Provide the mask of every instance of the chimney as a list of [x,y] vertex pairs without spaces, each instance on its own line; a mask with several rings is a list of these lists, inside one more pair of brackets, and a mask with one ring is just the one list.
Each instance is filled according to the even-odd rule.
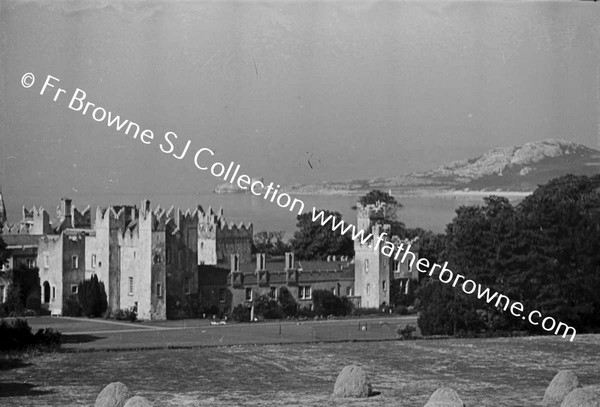
[[257,253],[256,258],[256,270],[258,271],[267,269],[266,268],[266,254],[264,253]]
[[62,197],[61,200],[60,213],[59,215],[60,221],[65,221],[66,223],[66,227],[73,227],[72,216],[72,201],[70,198]]
[[238,254],[232,254],[231,257],[231,271],[234,272],[239,272],[240,270],[240,255]]
[[294,265],[294,253],[292,252],[286,252],[285,255],[285,270],[291,270],[295,268]]

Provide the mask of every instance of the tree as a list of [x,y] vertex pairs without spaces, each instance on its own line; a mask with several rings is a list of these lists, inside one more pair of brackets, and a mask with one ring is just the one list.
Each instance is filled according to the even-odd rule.
[[262,231],[255,234],[253,238],[253,242],[252,253],[265,253],[270,256],[281,256],[291,250],[291,245],[283,241],[285,235],[285,231],[274,232]]
[[314,290],[312,294],[313,308],[316,315],[325,316],[329,316],[331,315],[336,316],[347,315],[351,310],[349,301],[345,301],[341,298],[335,295],[331,291],[325,290]]
[[293,317],[297,316],[298,310],[298,305],[294,297],[289,291],[287,287],[281,286],[278,291],[278,301],[281,307],[284,316],[289,317]]
[[[291,244],[296,255],[300,259],[306,259],[310,260],[319,259],[323,259],[330,255],[344,255],[353,256],[354,252],[353,241],[349,235],[342,235],[339,229],[335,231],[331,230],[330,224],[323,226],[318,222],[312,222],[312,213],[304,213],[297,216],[297,226],[299,230],[295,232]],[[330,216],[334,216],[336,221],[340,221],[342,217],[340,213],[331,211],[323,210],[325,220]]]
[[10,254],[6,247],[6,243],[4,241],[0,235],[0,270],[7,261],[8,259]]
[[[359,203],[364,206],[370,204],[385,203],[386,205],[385,215],[383,219],[383,222],[390,225],[390,231],[391,235],[399,236],[403,238],[406,237],[407,231],[405,224],[398,220],[397,211],[404,206],[399,202],[389,193],[378,190],[373,190],[364,195],[359,198]],[[357,205],[352,208],[357,210]]]
[[98,281],[97,275],[93,275],[91,279],[80,282],[78,286],[78,299],[84,315],[95,317],[100,317],[107,309],[107,298],[103,282]]

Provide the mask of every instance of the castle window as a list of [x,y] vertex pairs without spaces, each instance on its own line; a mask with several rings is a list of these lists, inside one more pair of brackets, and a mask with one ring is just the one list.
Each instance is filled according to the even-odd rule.
[[156,286],[156,296],[158,297],[162,297],[162,285],[161,283],[157,283]]
[[331,290],[331,292],[334,294],[332,295],[337,295],[336,291],[336,287],[332,287]]
[[78,267],[78,257],[77,255],[73,255],[72,258],[72,269],[77,269]]
[[369,261],[367,258],[365,261],[365,273],[368,273],[369,269]]
[[203,249],[204,248],[204,244],[202,241],[200,244],[200,248]]
[[346,294],[349,298],[349,296],[353,296],[353,287],[347,287],[346,290]]
[[134,281],[133,277],[129,277],[128,280],[128,295],[133,295],[134,286]]
[[35,259],[29,258],[26,260],[26,264],[27,268],[31,269],[36,267],[36,264]]
[[134,260],[136,257],[136,251],[134,251],[133,254]]
[[52,300],[55,300],[56,298],[56,287],[53,286],[52,289]]
[[178,266],[181,266],[183,263],[182,258],[183,260],[183,254],[182,250],[179,250],[178,253]]
[[78,286],[76,285],[71,285],[71,294],[77,294],[78,290]]
[[245,291],[245,295],[246,301],[250,301],[249,302],[253,300],[253,295],[252,288],[246,288]]
[[44,256],[44,266],[45,268],[49,268],[49,257],[46,253]]
[[386,291],[387,287],[387,286],[385,279],[382,283],[382,290],[385,291]]
[[219,302],[221,303],[225,303],[226,301],[226,289],[224,288],[219,288],[218,297],[219,295]]
[[367,284],[366,289],[366,294],[369,294],[370,292],[370,284]]
[[165,251],[165,263],[168,265],[172,264],[171,263],[171,251],[170,247],[167,247]]
[[0,303],[4,303],[5,299],[5,285],[0,285]]
[[96,267],[97,263],[97,259],[96,254],[92,254],[91,259],[91,267],[94,268]]
[[306,299],[311,299],[311,286],[300,286],[299,289],[299,299],[303,299],[308,300]]
[[154,257],[154,263],[156,264],[160,264],[161,262],[161,258],[160,254],[156,254]]
[[277,288],[275,287],[270,287],[269,297],[272,299],[276,299],[277,297]]
[[184,290],[185,294],[190,294],[191,290],[190,280],[189,277],[185,277],[184,280]]

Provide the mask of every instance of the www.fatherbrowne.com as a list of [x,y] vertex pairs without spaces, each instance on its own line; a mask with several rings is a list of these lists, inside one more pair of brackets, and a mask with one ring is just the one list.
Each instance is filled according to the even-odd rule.
[[[384,232],[377,237],[373,250],[380,249],[381,253],[397,261],[402,253],[400,262],[405,263],[410,256],[409,262],[411,269],[415,262],[417,270],[421,273],[426,273],[431,277],[437,269],[440,270],[437,276],[442,283],[451,284],[453,288],[459,286],[467,294],[476,294],[478,299],[484,299],[489,304],[495,301],[495,307],[501,307],[505,311],[510,308],[510,312],[513,316],[521,318],[536,326],[540,325],[546,331],[559,335],[562,330],[564,339],[571,332],[570,342],[576,337],[576,330],[572,327],[557,321],[551,317],[542,318],[542,313],[535,310],[526,315],[523,314],[524,308],[523,304],[516,301],[512,302],[507,296],[483,287],[462,275],[453,273],[448,267],[448,261],[442,265],[435,263],[430,266],[429,259],[423,258],[417,259],[416,254],[410,251],[411,246],[409,243],[406,248],[401,244],[397,247],[392,243],[383,239],[388,234]],[[326,219],[323,211],[318,212],[313,206],[312,219],[313,223],[319,221],[322,227],[330,223],[332,231],[339,230],[343,236],[350,231],[352,240],[365,244],[373,238],[372,234],[365,235],[364,230],[357,230],[356,226],[337,219],[331,214]]]

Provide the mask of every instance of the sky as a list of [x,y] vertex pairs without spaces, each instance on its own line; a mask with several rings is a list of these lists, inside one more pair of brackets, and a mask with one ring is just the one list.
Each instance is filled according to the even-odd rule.
[[[191,139],[194,151],[205,146],[215,152],[215,161],[239,163],[247,175],[286,184],[386,177],[433,169],[457,159],[474,157],[494,147],[515,145],[546,138],[560,138],[600,148],[600,8],[593,2],[555,2],[366,1],[354,2],[328,1],[217,1],[81,2],[0,0],[0,160],[2,193],[13,207],[56,201],[62,196],[140,193],[150,195],[209,192],[220,182],[208,172],[196,169],[190,157],[180,161],[160,150],[163,133],[173,130],[182,142]],[[89,101],[155,132],[155,139],[149,146],[67,107],[76,88],[84,90]],[[54,93],[39,94],[47,74],[56,77],[66,93],[53,102]],[[29,89],[21,85],[22,75],[32,72],[36,83]]]

